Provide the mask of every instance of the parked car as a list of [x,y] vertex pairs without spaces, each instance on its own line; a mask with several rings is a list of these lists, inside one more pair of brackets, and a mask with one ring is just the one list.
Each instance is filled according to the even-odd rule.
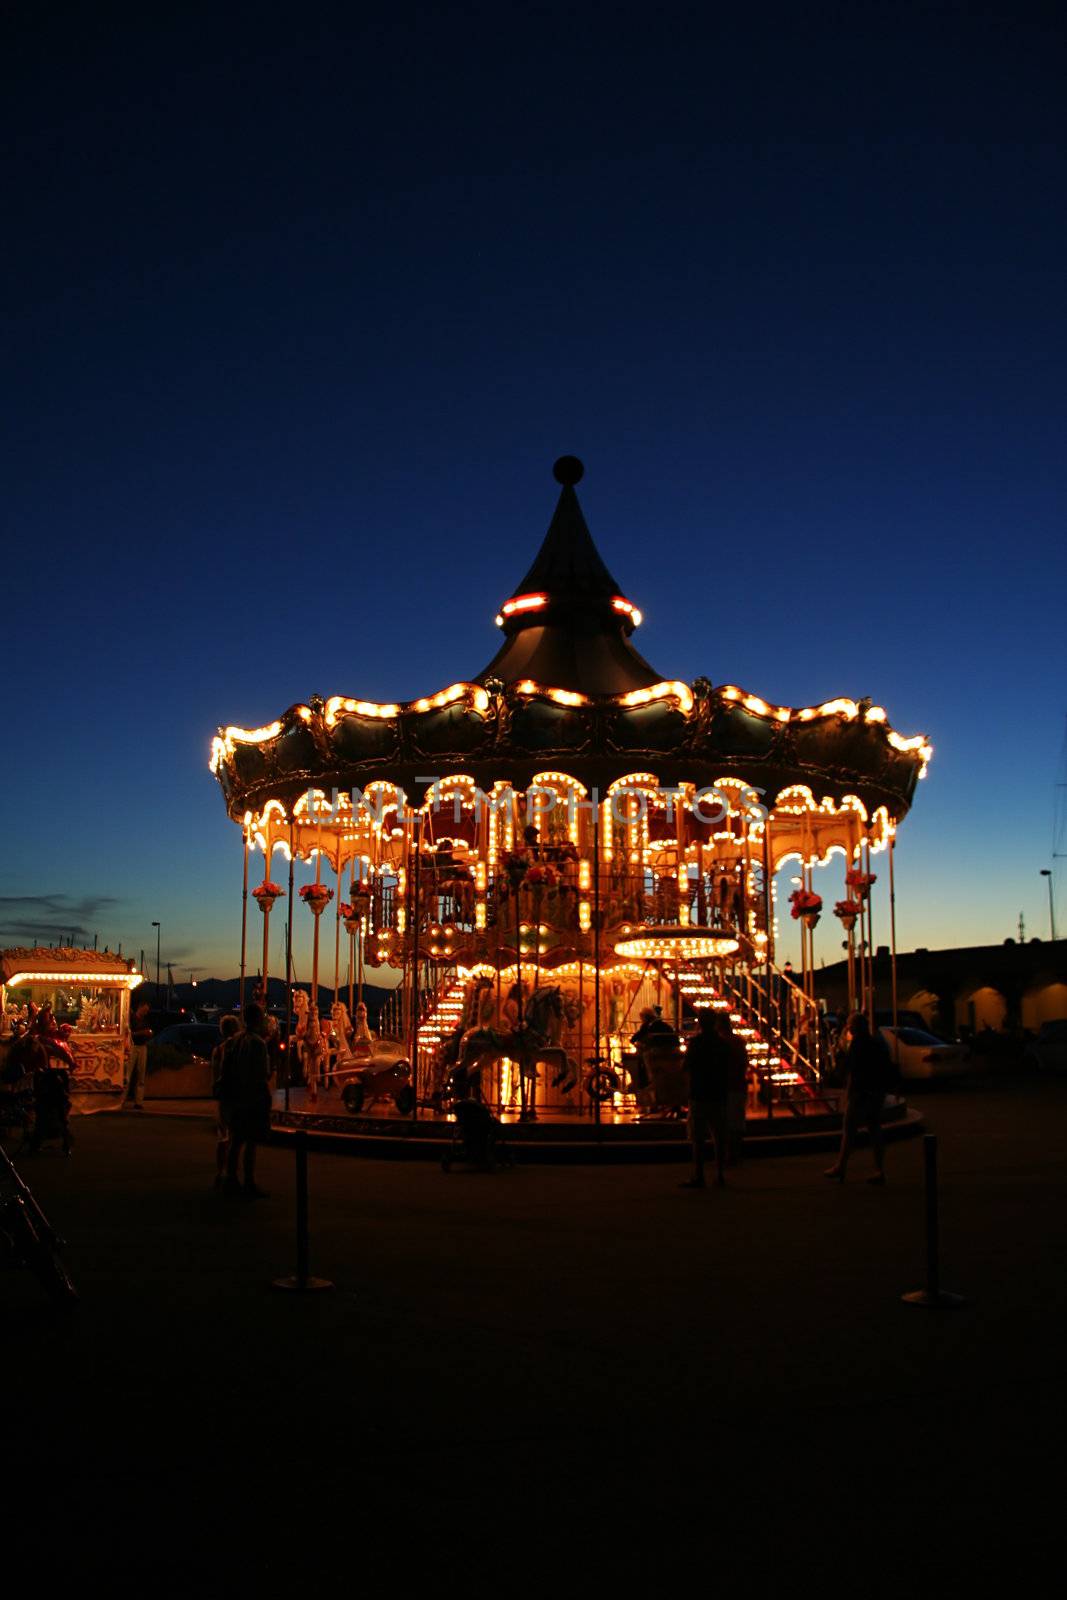
[[963,1045],[949,1044],[921,1028],[882,1026],[879,1030],[899,1068],[902,1079],[927,1080],[960,1075],[970,1066],[970,1054]]
[[[182,1009],[176,1010],[150,1009],[146,1019],[147,1026],[153,1030],[153,1035],[157,1037],[164,1031],[175,1025],[182,1023],[192,1023],[198,1020],[194,1013]],[[132,1002],[131,1013],[138,1003],[136,994]]]
[[1045,1071],[1067,1072],[1067,1019],[1056,1019],[1042,1023],[1036,1037],[1025,1050],[1024,1060],[1027,1065]]
[[150,1043],[148,1059],[149,1069],[160,1066],[177,1067],[196,1061],[209,1059],[214,1048],[221,1040],[221,1033],[218,1026],[191,1022],[182,1022],[163,1028]]

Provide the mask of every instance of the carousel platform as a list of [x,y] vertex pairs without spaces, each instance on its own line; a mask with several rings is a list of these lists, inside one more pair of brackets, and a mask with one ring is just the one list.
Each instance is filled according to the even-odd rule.
[[[516,1113],[505,1112],[501,1118],[512,1154],[521,1163],[609,1164],[688,1161],[689,1151],[684,1117],[667,1117],[662,1114],[604,1113],[597,1124],[588,1114],[544,1113],[535,1121],[520,1121]],[[276,1092],[271,1122],[275,1139],[283,1144],[302,1131],[316,1147],[338,1153],[386,1158],[439,1161],[451,1151],[455,1121],[422,1110],[417,1118],[400,1116],[390,1108],[374,1114],[349,1115],[334,1092],[320,1093],[317,1104],[310,1103],[304,1090],[292,1089],[286,1110],[283,1091]],[[841,1113],[832,1099],[808,1102],[801,1107],[776,1106],[772,1113],[747,1116],[744,1155],[754,1157],[835,1151],[841,1136]],[[923,1127],[921,1115],[902,1101],[886,1108],[884,1124],[887,1141],[918,1135]]]

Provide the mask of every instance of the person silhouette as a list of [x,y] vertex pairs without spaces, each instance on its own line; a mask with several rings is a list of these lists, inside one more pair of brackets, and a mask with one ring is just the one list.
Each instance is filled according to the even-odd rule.
[[850,1041],[844,1057],[844,1065],[847,1076],[846,1102],[840,1149],[837,1162],[824,1173],[827,1178],[844,1183],[849,1158],[859,1128],[866,1126],[870,1136],[875,1169],[868,1182],[881,1185],[885,1183],[884,1144],[881,1119],[885,1096],[892,1076],[892,1067],[888,1049],[880,1034],[872,1035],[867,1016],[857,1012],[851,1019],[849,1026]]
[[704,1167],[707,1136],[711,1132],[714,1142],[718,1186],[725,1185],[724,1169],[727,1139],[728,1050],[725,1041],[717,1031],[714,1014],[709,1008],[700,1012],[698,1034],[689,1041],[684,1060],[690,1084],[688,1130],[693,1153],[694,1169],[692,1177],[679,1186],[686,1188],[705,1188]]

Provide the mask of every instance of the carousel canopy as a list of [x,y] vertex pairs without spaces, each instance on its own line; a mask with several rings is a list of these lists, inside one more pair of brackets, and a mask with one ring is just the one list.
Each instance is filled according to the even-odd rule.
[[347,791],[381,781],[401,786],[412,800],[420,801],[432,777],[466,774],[487,793],[502,780],[521,790],[547,769],[561,769],[587,787],[601,789],[636,772],[668,785],[691,783],[703,788],[730,777],[754,787],[768,807],[785,791],[806,787],[818,801],[856,797],[871,814],[882,806],[893,820],[905,814],[932,751],[923,735],[904,739],[891,728],[882,707],[846,698],[799,709],[772,705],[732,684],[715,687],[702,677],[689,684],[661,678],[629,640],[641,618],[596,551],[575,492],[582,463],[565,456],[554,467],[562,489],[550,527],[535,561],[498,618],[505,642],[483,673],[408,704],[380,704],[339,696],[296,704],[264,728],[220,728],[210,761],[235,820],[276,800],[287,808],[310,789]]

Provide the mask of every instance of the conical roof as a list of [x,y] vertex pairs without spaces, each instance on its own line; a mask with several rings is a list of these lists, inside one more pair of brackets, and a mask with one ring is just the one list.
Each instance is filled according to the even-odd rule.
[[500,650],[476,681],[497,677],[506,682],[528,680],[593,696],[621,694],[660,682],[661,678],[628,640],[641,618],[601,559],[586,523],[574,488],[585,470],[575,457],[563,457],[554,464],[554,475],[562,487],[554,515],[536,558],[496,620],[507,636]]

